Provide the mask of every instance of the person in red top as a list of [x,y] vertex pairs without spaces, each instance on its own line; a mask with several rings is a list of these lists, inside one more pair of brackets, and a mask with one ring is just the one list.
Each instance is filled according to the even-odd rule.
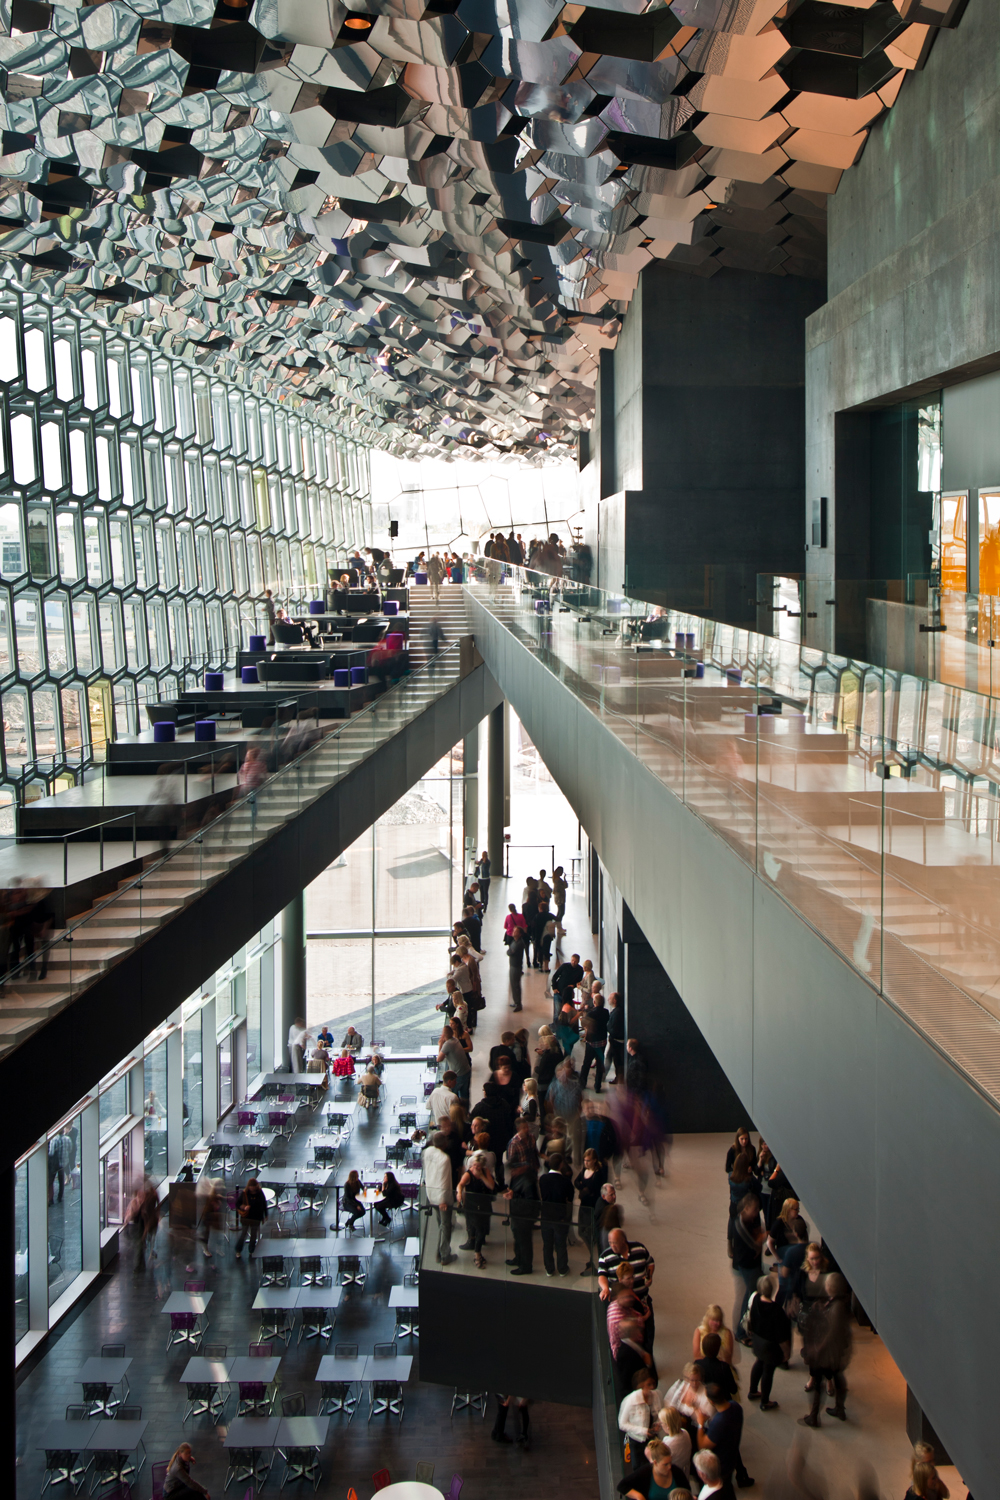
[[355,1060],[348,1050],[344,1049],[339,1057],[333,1060],[332,1071],[335,1077],[353,1077],[355,1070]]

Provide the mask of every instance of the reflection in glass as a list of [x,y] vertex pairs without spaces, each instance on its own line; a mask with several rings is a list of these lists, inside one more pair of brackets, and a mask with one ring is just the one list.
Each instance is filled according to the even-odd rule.
[[55,1302],[82,1270],[82,1202],[80,1164],[80,1118],[76,1117],[48,1140],[48,1216],[47,1231],[49,1304]]
[[167,1043],[163,1041],[144,1057],[144,1092],[143,1111],[144,1133],[144,1162],[145,1172],[159,1180],[166,1176],[167,1168]]

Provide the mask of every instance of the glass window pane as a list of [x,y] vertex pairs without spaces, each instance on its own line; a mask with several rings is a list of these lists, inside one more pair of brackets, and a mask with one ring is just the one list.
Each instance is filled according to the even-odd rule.
[[50,1306],[82,1271],[82,1199],[79,1162],[80,1121],[78,1117],[57,1134],[48,1139],[48,1288]]
[[144,1159],[145,1173],[159,1180],[167,1175],[167,1045],[164,1040],[144,1058]]
[[128,1113],[128,1094],[126,1077],[122,1077],[100,1093],[99,1113],[100,1133],[102,1139],[124,1120]]
[[28,1176],[27,1163],[22,1163],[15,1171],[14,1227],[15,1243],[15,1279],[14,1283],[15,1313],[15,1342],[28,1333],[29,1321],[28,1282]]
[[202,1017],[200,1007],[189,1016],[185,1015],[183,1022],[183,1051],[184,1059],[183,1092],[184,1144],[185,1150],[194,1145],[203,1133],[202,1046]]

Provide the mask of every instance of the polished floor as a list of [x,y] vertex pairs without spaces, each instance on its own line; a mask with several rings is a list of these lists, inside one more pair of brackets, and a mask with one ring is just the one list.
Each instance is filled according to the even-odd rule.
[[[259,1333],[259,1314],[250,1310],[259,1282],[257,1265],[244,1256],[237,1262],[230,1245],[217,1245],[211,1266],[187,1233],[161,1228],[157,1260],[140,1273],[123,1254],[89,1296],[22,1372],[18,1395],[18,1496],[37,1496],[43,1480],[45,1431],[82,1392],[74,1379],[85,1358],[100,1354],[103,1343],[123,1343],[134,1364],[129,1371],[130,1399],[151,1424],[144,1443],[150,1461],[167,1458],[185,1438],[194,1445],[198,1478],[214,1496],[221,1496],[226,1475],[225,1420],[215,1428],[205,1416],[182,1423],[187,1395],[179,1380],[189,1354],[178,1346],[166,1353],[169,1320],[162,1312],[165,1297],[191,1279],[203,1279],[212,1295],[208,1342],[225,1344],[229,1355],[245,1354]],[[521,1494],[590,1498],[598,1493],[590,1410],[554,1405],[533,1406],[531,1451],[493,1444],[489,1436],[495,1409],[492,1399],[487,1420],[463,1410],[450,1417],[452,1389],[419,1381],[419,1349],[409,1337],[399,1339],[399,1353],[415,1353],[414,1373],[405,1387],[404,1421],[377,1416],[368,1426],[364,1401],[351,1423],[334,1415],[322,1460],[324,1493],[345,1496],[352,1485],[363,1500],[373,1493],[371,1474],[386,1466],[395,1479],[413,1478],[418,1460],[435,1462],[437,1486],[447,1491],[453,1472],[463,1476],[467,1496],[505,1500],[514,1485]],[[318,1410],[318,1360],[338,1342],[357,1343],[362,1354],[394,1336],[395,1313],[387,1307],[389,1293],[413,1264],[404,1254],[405,1238],[415,1230],[414,1215],[397,1222],[374,1253],[366,1289],[345,1291],[330,1344],[313,1338],[275,1349],[281,1356],[279,1395],[302,1391],[310,1415]],[[372,1166],[396,1093],[417,1093],[422,1075],[416,1066],[401,1064],[387,1069],[388,1096],[380,1118],[359,1121],[344,1159],[353,1166]],[[308,1159],[308,1125],[293,1135],[289,1167]],[[148,1497],[151,1473],[147,1462],[132,1495]],[[266,1489],[277,1491],[283,1466],[278,1460]],[[242,1495],[245,1485],[235,1483],[230,1493]],[[513,1336],[530,1337],[526,1328]]]

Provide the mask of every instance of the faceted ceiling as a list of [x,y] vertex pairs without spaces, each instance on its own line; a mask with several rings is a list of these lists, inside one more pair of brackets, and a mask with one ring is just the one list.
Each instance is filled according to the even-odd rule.
[[895,100],[908,71],[921,66],[940,27],[956,25],[964,0],[625,0],[603,7],[538,0],[118,0],[86,7],[0,0],[3,130],[0,187],[0,254],[49,291],[220,373],[339,409],[361,437],[404,455],[564,453],[589,420],[600,349],[612,347],[642,268],[653,259],[704,277],[728,267],[807,277],[824,276],[826,198],[862,152],[870,126]]

